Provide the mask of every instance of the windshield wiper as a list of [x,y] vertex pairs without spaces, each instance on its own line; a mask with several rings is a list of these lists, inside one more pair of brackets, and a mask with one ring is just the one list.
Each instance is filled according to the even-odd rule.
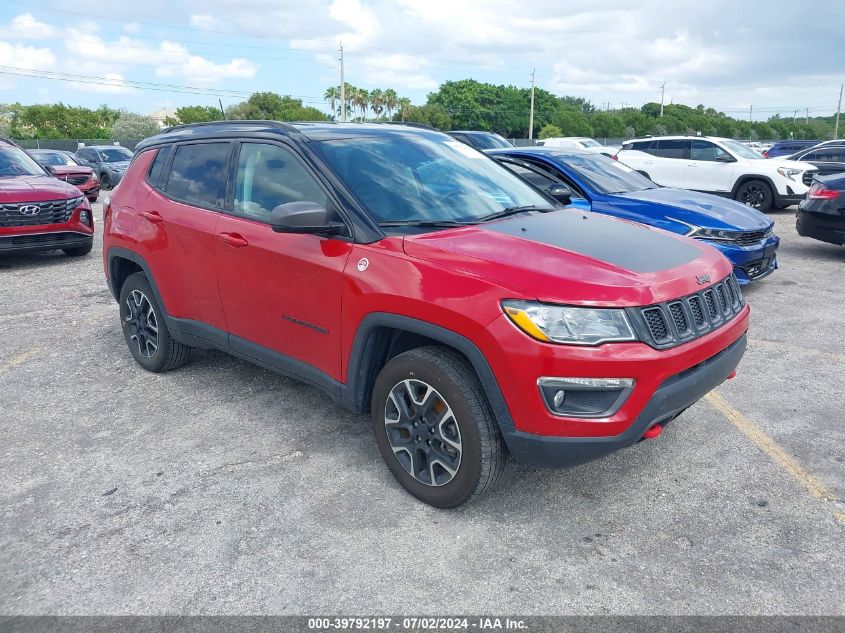
[[401,221],[388,221],[379,223],[379,227],[407,227],[444,228],[467,226],[475,224],[477,222],[468,222],[445,220],[403,220]]
[[524,205],[520,206],[516,206],[508,207],[499,211],[482,217],[478,219],[479,222],[483,222],[506,217],[529,211],[538,211],[544,213],[557,210],[555,207],[539,207],[535,205]]

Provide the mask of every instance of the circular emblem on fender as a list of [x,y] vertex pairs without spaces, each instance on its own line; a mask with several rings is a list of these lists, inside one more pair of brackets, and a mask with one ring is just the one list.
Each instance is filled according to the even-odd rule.
[[358,261],[357,265],[357,269],[361,272],[366,271],[369,265],[369,262],[367,258],[362,258]]

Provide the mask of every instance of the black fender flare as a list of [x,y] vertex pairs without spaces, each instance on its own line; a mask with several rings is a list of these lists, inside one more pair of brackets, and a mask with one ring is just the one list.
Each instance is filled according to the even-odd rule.
[[735,199],[738,190],[743,184],[751,180],[761,180],[766,182],[769,186],[772,192],[773,200],[776,200],[780,195],[773,181],[769,176],[748,174],[743,174],[738,179],[731,191],[730,198]]
[[514,428],[514,422],[495,376],[486,358],[476,344],[462,335],[437,325],[411,317],[386,312],[374,312],[365,316],[358,325],[349,357],[347,380],[342,389],[344,399],[351,402],[355,410],[364,410],[364,399],[367,394],[370,378],[368,374],[368,362],[373,351],[371,334],[376,328],[384,327],[421,335],[455,349],[466,357],[476,372],[496,420],[501,427]]

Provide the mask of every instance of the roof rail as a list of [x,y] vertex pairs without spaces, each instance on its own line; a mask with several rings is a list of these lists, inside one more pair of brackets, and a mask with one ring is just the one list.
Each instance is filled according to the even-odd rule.
[[377,121],[372,123],[387,125],[400,125],[404,126],[413,127],[435,131],[440,131],[435,128],[429,125],[417,122],[403,121]]
[[167,133],[173,131],[192,128],[210,126],[219,126],[235,124],[250,124],[279,127],[291,131],[299,131],[294,127],[290,123],[272,120],[216,120],[218,121],[201,122],[182,124],[167,127],[162,129],[160,133]]

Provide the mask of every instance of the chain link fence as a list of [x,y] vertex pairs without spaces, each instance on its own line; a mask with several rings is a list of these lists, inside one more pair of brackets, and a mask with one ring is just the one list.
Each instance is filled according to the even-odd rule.
[[90,139],[14,139],[14,141],[24,149],[51,149],[75,152],[79,147],[95,145],[119,145],[134,151],[136,145],[141,142],[141,139],[135,140]]

